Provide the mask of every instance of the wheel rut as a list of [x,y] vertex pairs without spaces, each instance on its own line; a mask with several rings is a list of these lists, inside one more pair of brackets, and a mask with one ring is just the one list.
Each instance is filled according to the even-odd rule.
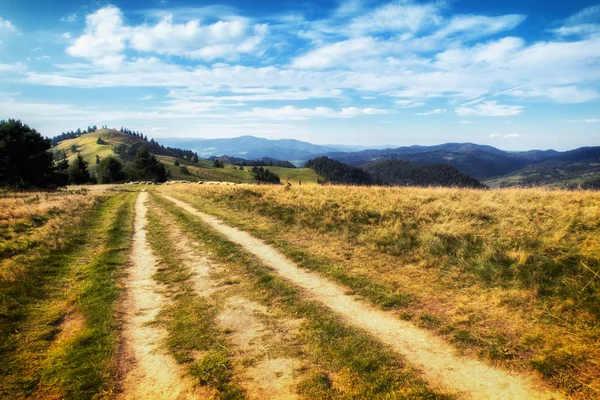
[[123,342],[120,365],[123,377],[121,399],[190,399],[207,398],[199,389],[195,389],[192,381],[184,376],[181,368],[162,346],[166,336],[166,331],[154,322],[158,313],[166,300],[160,292],[160,287],[152,277],[157,269],[157,262],[149,247],[146,237],[146,203],[148,196],[147,192],[140,192],[135,207],[134,233],[130,267],[125,282],[125,298],[121,306],[123,314]]

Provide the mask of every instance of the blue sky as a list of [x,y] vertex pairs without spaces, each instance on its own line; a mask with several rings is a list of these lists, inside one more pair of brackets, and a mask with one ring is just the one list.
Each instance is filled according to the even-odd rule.
[[600,4],[593,1],[520,0],[390,1],[233,1],[221,3],[183,0],[113,1],[0,0],[0,118],[19,118],[47,136],[89,125],[127,126],[155,137],[232,137],[247,134],[270,138],[294,138],[321,144],[400,145],[474,142],[511,150],[538,148],[568,149],[589,145],[600,145]]

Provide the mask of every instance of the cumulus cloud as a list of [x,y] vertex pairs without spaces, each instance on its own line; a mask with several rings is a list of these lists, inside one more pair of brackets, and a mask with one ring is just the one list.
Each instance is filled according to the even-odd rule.
[[460,106],[455,109],[455,114],[462,116],[470,116],[468,115],[477,116],[502,117],[518,115],[522,112],[523,106],[500,105],[495,101],[487,101],[480,104],[469,106]]
[[107,6],[87,16],[85,33],[74,41],[66,52],[73,56],[93,59],[121,55],[127,48],[141,52],[180,56],[202,59],[226,58],[242,53],[254,52],[268,33],[268,26],[264,24],[249,25],[243,18],[220,21],[211,24],[203,25],[199,19],[191,19],[184,23],[174,23],[172,15],[163,16],[157,23],[134,26],[126,25],[121,10],[114,6]]

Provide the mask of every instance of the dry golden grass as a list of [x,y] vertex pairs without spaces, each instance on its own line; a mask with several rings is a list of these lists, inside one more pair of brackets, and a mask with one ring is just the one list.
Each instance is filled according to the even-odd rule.
[[170,186],[169,192],[254,233],[280,248],[302,265],[322,272],[341,281],[383,308],[396,309],[399,317],[436,332],[464,352],[509,369],[530,371],[574,397],[588,398],[600,394],[600,193],[586,192],[547,191],[542,189],[478,190],[452,189],[380,188],[304,185],[290,189],[268,186],[182,186],[180,191]]
[[0,278],[4,281],[15,280],[23,272],[16,268],[16,264],[24,265],[14,262],[15,257],[33,251],[41,245],[54,249],[59,248],[62,242],[66,239],[60,232],[66,226],[78,225],[84,214],[80,211],[91,208],[97,197],[104,194],[103,190],[91,192],[84,189],[50,192],[0,192]]

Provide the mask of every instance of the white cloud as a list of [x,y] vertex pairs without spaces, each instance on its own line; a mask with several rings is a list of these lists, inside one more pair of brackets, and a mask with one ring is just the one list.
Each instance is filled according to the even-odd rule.
[[561,86],[557,87],[552,87],[541,89],[516,89],[505,92],[505,94],[521,98],[528,98],[544,100],[550,100],[559,103],[581,103],[593,100],[599,97],[597,90],[589,88],[579,88],[575,86]]
[[168,129],[165,127],[155,127],[151,128],[151,131],[155,132],[158,131],[165,131]]
[[61,22],[73,23],[74,22],[77,20],[77,14],[75,13],[71,14],[70,14],[61,18]]
[[584,119],[584,122],[589,123],[600,123],[600,118],[588,118]]
[[525,137],[525,135],[514,133],[510,133],[512,134],[493,134],[489,135],[489,138],[495,139],[499,138],[500,139],[505,139],[509,140],[512,139],[516,139]]
[[321,47],[295,59],[291,66],[295,68],[326,68],[345,64],[349,60],[354,60],[357,56],[361,58],[376,56],[380,55],[385,51],[384,46],[375,39],[370,37],[354,38]]
[[164,16],[155,24],[146,24],[135,26],[126,26],[121,10],[114,6],[107,6],[87,16],[85,33],[77,39],[67,50],[70,55],[98,60],[106,56],[119,56],[129,47],[135,51],[204,59],[227,58],[238,54],[255,52],[268,33],[268,26],[264,24],[249,25],[243,17],[204,25],[197,19],[191,19],[184,23],[175,23],[171,14]]
[[480,104],[470,106],[461,106],[456,108],[455,111],[457,115],[465,116],[469,115],[480,116],[501,117],[518,115],[522,112],[523,106],[500,105],[495,101],[487,101]]
[[412,4],[398,1],[383,5],[370,12],[355,18],[348,24],[348,31],[352,34],[367,34],[372,33],[404,31],[413,32],[417,31],[428,25],[437,23],[440,18],[438,15],[438,8],[433,4]]
[[255,51],[257,47],[263,40],[268,32],[268,27],[264,24],[257,24],[250,27],[245,20],[218,21],[210,25],[202,25],[199,20],[191,20],[184,24],[173,23],[172,15],[162,18],[155,26],[142,25],[131,29],[131,47],[136,50],[161,54],[176,55],[198,58],[211,59],[238,53],[249,53]]
[[279,108],[265,108],[255,107],[250,111],[237,113],[237,117],[246,118],[271,119],[276,120],[302,120],[317,117],[342,118],[347,118],[365,115],[371,115],[386,114],[390,111],[381,109],[367,108],[362,109],[356,107],[342,108],[339,112],[328,107],[300,108],[290,105]]
[[0,16],[0,33],[4,31],[5,32],[14,33],[18,32],[15,26],[11,21],[4,19]]
[[394,102],[398,107],[403,108],[414,108],[422,106],[426,103],[421,101],[407,100],[395,100]]
[[415,114],[415,115],[424,116],[440,114],[448,112],[447,111],[447,109],[433,109],[433,110],[425,112]]
[[479,37],[494,34],[503,31],[513,29],[525,20],[526,16],[518,14],[511,14],[502,16],[492,17],[477,15],[459,15],[452,17],[449,23],[434,34],[435,37],[446,37],[458,34],[465,35],[469,37]]
[[122,52],[125,48],[125,41],[129,34],[129,29],[124,26],[122,13],[116,6],[107,6],[86,17],[86,25],[85,34],[76,39],[74,43],[67,49],[67,53],[73,56],[95,59],[99,59],[106,56],[113,56]]
[[595,36],[600,35],[600,5],[596,5],[584,9],[564,20],[561,27],[550,30],[560,36],[566,37],[571,36]]

